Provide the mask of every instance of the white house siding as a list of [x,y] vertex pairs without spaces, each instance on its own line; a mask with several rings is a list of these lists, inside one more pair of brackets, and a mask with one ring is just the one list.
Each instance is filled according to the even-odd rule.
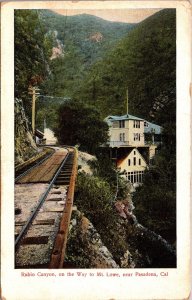
[[[123,116],[108,116],[105,120],[108,124],[110,128],[109,131],[110,138],[109,141],[109,146],[112,147],[127,147],[125,146],[141,147],[145,145],[145,134],[149,134],[153,133],[157,135],[161,134],[162,128],[159,126],[137,117],[130,115],[125,115]],[[154,141],[153,139],[150,143],[152,142],[154,145]]]
[[[131,146],[135,146],[135,147],[144,145],[144,121],[130,120],[127,122],[129,123],[128,128],[129,128],[128,133],[128,137],[129,145]],[[140,136],[140,141],[138,140],[134,140],[134,134],[139,134]],[[135,128],[134,126],[134,122],[139,122],[140,128]]]
[[[135,147],[126,157],[122,160],[117,161],[117,165],[120,169],[120,172],[124,172],[125,173],[124,176],[125,176],[127,180],[131,181],[133,183],[142,183],[143,175],[145,168],[146,170],[147,164],[143,157]],[[135,161],[135,165],[134,163]],[[129,164],[130,162],[130,166]]]
[[[119,121],[115,122],[115,127],[111,126],[109,130],[110,144],[111,147],[126,146],[135,146],[135,147],[144,145],[144,121],[130,120],[125,120],[125,127],[123,128],[119,128]],[[134,128],[134,122],[138,122],[137,124],[141,125],[140,126],[140,128]],[[134,135],[139,135],[140,137],[139,139],[135,140],[134,139]]]
[[[126,121],[124,122],[125,126],[124,128],[119,128],[119,121],[118,121],[114,124],[117,124],[117,127],[115,127],[111,126],[109,130],[110,142],[110,146],[114,147],[123,146],[129,145],[128,139],[129,135],[128,121]],[[120,139],[120,134],[122,137],[122,139]]]

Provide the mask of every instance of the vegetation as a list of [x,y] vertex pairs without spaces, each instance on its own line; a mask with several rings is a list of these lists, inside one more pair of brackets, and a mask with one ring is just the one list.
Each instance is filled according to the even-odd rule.
[[62,54],[57,58],[50,60],[50,68],[52,72],[46,87],[51,91],[51,95],[57,96],[72,97],[87,74],[90,68],[96,61],[101,60],[116,43],[134,26],[129,24],[109,22],[94,16],[84,14],[73,16],[65,16],[46,10],[39,10],[38,13],[42,22],[49,33],[51,34],[54,41],[54,47],[58,47],[59,43],[62,49]]
[[96,150],[99,146],[107,141],[108,135],[108,127],[106,123],[101,119],[99,112],[95,108],[85,105],[82,103],[74,101],[68,101],[61,106],[58,113],[59,117],[58,127],[54,130],[58,139],[61,144],[74,145],[78,144],[81,150],[86,151],[92,154],[94,154]]
[[122,39],[122,37],[126,35],[129,30],[134,27],[134,24],[130,24],[117,22],[110,22],[102,19],[93,15],[83,14],[71,16],[67,16],[67,11],[66,16],[55,13],[51,11],[45,10],[38,10],[42,22],[49,32],[51,31],[55,37],[55,42],[54,46],[57,46],[57,39],[62,43],[64,52],[69,65],[68,68],[69,71],[73,69],[73,62],[69,61],[68,56],[75,52],[78,60],[83,61],[83,65],[81,65],[82,70],[88,69],[93,64],[98,60],[102,59],[115,44]]
[[107,148],[98,148],[96,152],[96,154],[97,160],[93,160],[89,162],[91,168],[93,172],[93,175],[100,178],[108,183],[112,192],[116,196],[113,201],[117,200],[117,198],[119,199],[123,199],[127,198],[127,194],[129,189],[129,184],[120,176],[119,172],[116,167],[114,161],[113,163],[109,157],[109,153]]
[[79,88],[78,95],[86,102],[91,104],[100,109],[101,113],[103,117],[109,114],[121,114],[125,109],[125,93],[128,85],[130,98],[129,109],[131,113],[163,126],[164,131],[163,138],[164,145],[155,160],[154,165],[150,167],[145,176],[144,182],[142,187],[138,188],[134,196],[134,201],[136,208],[135,212],[140,222],[149,228],[159,233],[171,242],[175,243],[176,232],[176,142],[176,74],[176,47],[175,43],[176,39],[175,20],[175,10],[163,10],[144,21],[130,31],[128,35],[102,60],[93,65],[85,81]]
[[78,175],[76,187],[75,200],[79,210],[84,213],[87,218],[91,221],[98,232],[99,233],[104,244],[109,250],[112,254],[117,262],[118,264],[120,258],[125,252],[127,250],[126,233],[123,227],[120,226],[118,213],[116,213],[112,203],[115,195],[108,182],[100,177],[94,176],[88,176],[82,173]]
[[31,103],[31,98],[28,94],[28,88],[31,86],[41,85],[43,81],[47,79],[49,72],[48,60],[52,50],[52,40],[48,33],[47,35],[42,24],[39,19],[37,12],[34,10],[15,10],[15,32],[14,36],[15,54],[15,96],[22,99],[24,103],[25,109],[30,117]]
[[102,60],[94,64],[87,76],[75,95],[80,97],[85,101],[94,105],[100,109],[103,118],[110,114],[122,114],[125,110],[126,89],[129,88],[129,109],[130,113],[152,121],[157,121],[161,126],[164,122],[163,118],[163,113],[169,110],[169,106],[175,99],[175,86],[176,77],[175,73],[176,67],[176,41],[175,10],[168,9],[159,12],[140,23],[129,32],[126,37],[121,40],[118,45],[109,51],[107,56]]
[[[50,111],[46,109],[50,102],[39,99],[37,122],[41,127],[45,116],[49,127],[56,127],[56,117],[59,104],[56,97],[71,98],[93,105],[99,110],[103,118],[110,114],[122,114],[125,110],[126,89],[129,88],[129,112],[155,122],[163,126],[165,122],[175,114],[175,67],[176,63],[175,46],[176,35],[175,24],[175,9],[163,10],[140,23],[136,25],[109,22],[93,16],[83,15],[66,17],[46,10],[16,10],[15,15],[15,76],[16,96],[23,96],[25,104],[31,102],[28,93],[29,84],[38,84],[43,94],[53,96]],[[58,41],[62,46],[63,55],[50,61],[52,45],[58,46]],[[98,40],[93,36],[100,33],[102,37]],[[168,112],[170,116],[165,116]]]
[[133,196],[133,200],[135,205],[135,213],[140,223],[159,234],[171,243],[174,244],[176,240],[176,158],[175,154],[170,155],[170,152],[164,147],[160,153],[155,157],[154,163],[145,173],[143,185],[138,188]]

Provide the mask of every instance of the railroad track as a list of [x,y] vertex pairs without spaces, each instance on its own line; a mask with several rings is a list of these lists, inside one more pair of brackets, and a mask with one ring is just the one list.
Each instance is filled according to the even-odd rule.
[[27,174],[34,168],[37,166],[38,166],[48,159],[50,157],[53,155],[54,149],[52,148],[47,148],[47,153],[43,153],[43,154],[38,156],[36,159],[32,159],[28,161],[29,162],[20,165],[16,167],[15,172],[15,182],[16,182],[22,177]]
[[57,148],[54,154],[40,165],[36,165],[28,172],[19,178],[15,186],[16,190],[15,201],[16,208],[15,223],[15,268],[62,268],[64,262],[68,231],[73,205],[74,189],[77,170],[77,150],[71,147],[63,148]]

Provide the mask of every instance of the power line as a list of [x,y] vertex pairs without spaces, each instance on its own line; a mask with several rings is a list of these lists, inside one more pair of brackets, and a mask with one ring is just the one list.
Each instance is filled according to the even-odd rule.
[[39,97],[42,96],[43,97],[52,98],[56,98],[68,100],[71,100],[71,98],[66,97],[62,97],[54,96],[44,95],[40,94]]

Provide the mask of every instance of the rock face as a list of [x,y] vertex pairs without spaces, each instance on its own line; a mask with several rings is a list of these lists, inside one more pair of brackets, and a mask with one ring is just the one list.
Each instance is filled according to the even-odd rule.
[[127,236],[128,255],[124,257],[121,267],[125,267],[130,268],[130,267],[137,268],[163,268],[176,267],[176,254],[174,248],[164,239],[159,235],[138,223],[137,219],[133,212],[134,208],[130,195],[127,199],[120,201],[115,202],[115,207],[118,213],[121,218],[121,226],[125,228]]
[[60,40],[58,38],[58,31],[56,30],[54,31],[49,31],[49,33],[52,33],[52,37],[53,37],[55,43],[55,47],[52,48],[52,54],[50,58],[50,60],[52,60],[60,57],[64,57],[64,46]]
[[23,107],[22,100],[16,99],[15,100],[15,165],[22,163],[27,160],[33,156],[37,153],[37,147],[32,137],[32,135],[29,129],[29,122],[25,114],[24,108]]
[[102,244],[101,238],[92,224],[82,213],[78,211],[73,212],[70,228],[67,252],[67,261],[72,264],[74,268],[119,268],[108,249]]
[[[136,218],[132,212],[132,204],[127,200],[122,200],[122,204],[120,200],[115,207],[120,216],[118,223],[118,232],[115,233],[120,236],[118,238],[123,238],[127,246],[126,247],[120,258],[118,254],[119,250],[117,245],[116,253],[111,254],[110,249],[105,246],[100,235],[98,233],[96,229],[92,224],[81,212],[77,210],[73,212],[70,227],[69,237],[67,245],[67,264],[74,268],[160,268],[164,267],[165,268],[176,267],[176,257],[174,249],[160,236],[144,227],[138,223]],[[105,234],[108,234],[107,229]]]
[[78,152],[78,165],[80,169],[79,171],[81,172],[85,172],[87,174],[92,175],[93,172],[92,171],[89,164],[90,161],[96,160],[96,157],[87,153],[79,151]]
[[103,40],[103,36],[100,32],[96,32],[90,36],[89,39],[90,40],[97,43],[101,42]]

